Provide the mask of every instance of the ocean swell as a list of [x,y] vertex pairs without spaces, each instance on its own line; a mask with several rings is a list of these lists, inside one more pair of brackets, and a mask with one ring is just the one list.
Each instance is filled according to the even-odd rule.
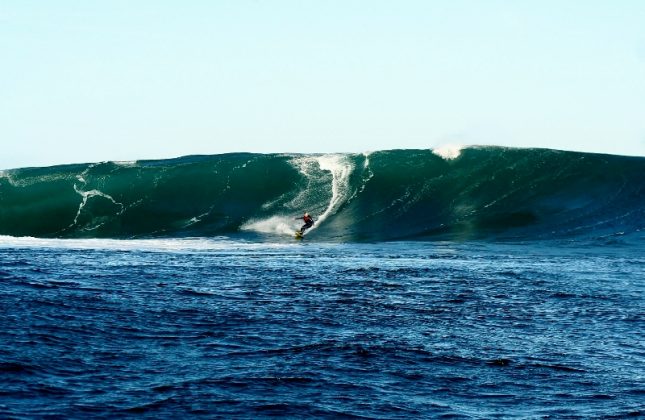
[[191,156],[167,160],[130,162],[126,165],[113,162],[5,170],[0,177],[0,235],[64,238],[98,237],[111,238],[240,236],[266,241],[286,239],[302,223],[295,219],[307,210],[317,221],[308,234],[320,240],[367,241],[414,239],[441,239],[506,238],[527,240],[557,238],[636,236],[642,238],[645,217],[645,158],[566,152],[544,149],[513,149],[494,147],[450,147],[432,150],[398,150],[373,152],[368,154],[295,155],[242,153],[206,156]]

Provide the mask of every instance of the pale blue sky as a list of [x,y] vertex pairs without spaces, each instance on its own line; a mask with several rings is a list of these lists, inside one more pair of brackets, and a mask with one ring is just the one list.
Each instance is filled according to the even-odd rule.
[[525,147],[541,147],[645,156],[645,1],[429,1],[353,1],[262,0],[198,1],[65,1],[0,0],[0,168],[111,160],[131,160],[241,151],[262,152],[354,152],[398,148],[430,148],[443,144],[492,144]]

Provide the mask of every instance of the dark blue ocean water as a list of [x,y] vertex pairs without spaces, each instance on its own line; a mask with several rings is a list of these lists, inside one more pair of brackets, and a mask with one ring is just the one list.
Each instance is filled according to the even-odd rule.
[[543,242],[518,244],[409,242],[369,244],[318,244],[314,242],[259,244],[221,239],[178,239],[138,241],[4,239],[0,243],[0,417],[179,417],[186,416],[254,418],[267,416],[389,418],[590,418],[642,416],[645,412],[645,257],[641,248],[632,246],[586,247]]

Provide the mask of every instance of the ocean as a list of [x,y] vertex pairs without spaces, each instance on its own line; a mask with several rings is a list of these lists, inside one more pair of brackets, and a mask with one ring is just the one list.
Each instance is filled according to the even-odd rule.
[[[238,154],[188,157],[158,161],[110,162],[8,170],[0,172],[0,418],[164,418],[187,417],[222,418],[618,418],[644,416],[645,406],[645,159],[536,149],[468,148],[448,151],[395,151],[342,155],[284,155]],[[317,222],[300,241],[292,238],[303,210],[312,214]]]

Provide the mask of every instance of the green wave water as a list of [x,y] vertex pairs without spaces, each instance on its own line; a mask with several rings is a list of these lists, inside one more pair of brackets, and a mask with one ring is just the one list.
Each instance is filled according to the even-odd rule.
[[191,156],[167,160],[82,164],[0,171],[0,235],[65,238],[83,237],[136,238],[142,237],[237,236],[266,240],[290,237],[300,225],[296,219],[306,210],[318,221],[306,235],[319,240],[359,241],[492,238],[525,240],[559,238],[614,238],[626,236],[642,239],[645,225],[645,158],[556,151],[547,149],[514,149],[495,147],[471,147],[443,156],[430,150],[393,150],[362,154],[300,155],[239,153],[207,156]]

